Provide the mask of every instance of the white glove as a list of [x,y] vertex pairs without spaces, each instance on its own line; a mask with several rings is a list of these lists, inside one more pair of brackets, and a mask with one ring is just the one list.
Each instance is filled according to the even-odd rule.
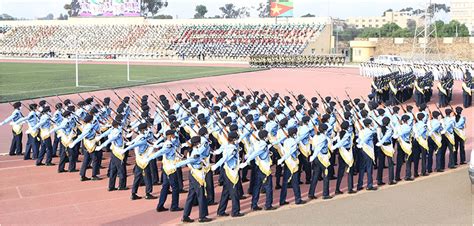
[[239,169],[242,169],[246,167],[248,165],[246,163],[242,163],[239,165]]
[[377,143],[376,144],[377,147],[381,147],[383,145],[379,142]]
[[100,140],[100,137],[95,137],[94,141],[97,142],[101,141]]
[[211,168],[212,171],[216,171],[216,170],[218,167],[216,165],[212,165]]
[[75,144],[74,145],[73,143],[69,145],[69,148],[74,148]]
[[103,148],[99,146],[95,148],[95,151],[99,151]]
[[278,165],[282,165],[283,163],[283,159],[279,159],[277,162]]
[[312,162],[315,160],[316,156],[311,156],[309,161]]
[[128,146],[133,145],[131,144],[133,143],[129,142],[124,143]]

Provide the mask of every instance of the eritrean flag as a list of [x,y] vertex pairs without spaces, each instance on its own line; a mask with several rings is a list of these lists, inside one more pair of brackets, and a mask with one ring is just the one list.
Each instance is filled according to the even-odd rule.
[[293,15],[293,0],[269,0],[271,1],[270,10],[270,16],[273,17],[292,17]]

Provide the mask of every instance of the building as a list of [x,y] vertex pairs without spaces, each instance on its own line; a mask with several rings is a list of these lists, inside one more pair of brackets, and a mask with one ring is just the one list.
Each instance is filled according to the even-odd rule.
[[451,0],[451,6],[450,4],[451,14],[451,19],[459,21],[462,25],[464,23],[468,28],[471,34],[471,36],[474,36],[474,0]]
[[402,28],[407,28],[407,24],[409,20],[414,20],[417,24],[422,23],[419,16],[415,16],[409,11],[398,11],[396,12],[385,12],[383,16],[367,17],[353,17],[347,19],[347,24],[351,25],[358,29],[363,28],[377,28],[381,27],[385,24],[390,23],[395,23]]

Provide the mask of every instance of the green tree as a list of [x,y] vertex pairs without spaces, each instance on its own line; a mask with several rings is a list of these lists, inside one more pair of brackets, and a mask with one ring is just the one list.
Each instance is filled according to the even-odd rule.
[[225,4],[224,6],[219,8],[222,12],[222,17],[225,18],[240,18],[249,17],[250,15],[249,9],[246,7],[237,8],[234,4],[230,3],[229,4]]
[[270,5],[269,1],[264,2],[266,3],[259,3],[259,5],[257,9],[258,13],[259,13],[259,17],[262,18],[269,17],[270,15]]
[[142,0],[141,3],[141,10],[143,14],[143,15],[148,16],[150,15],[153,16],[157,15],[160,10],[160,9],[164,8],[168,6],[168,2],[164,0]]
[[151,17],[154,19],[173,19],[173,16],[169,15],[165,15],[161,14],[162,15],[158,15]]
[[208,11],[206,6],[202,5],[197,5],[195,9],[196,13],[194,16],[195,19],[200,19],[205,18],[205,15]]
[[79,0],[72,0],[70,4],[66,4],[64,5],[64,9],[66,10],[69,17],[74,16],[78,16],[79,10],[80,12],[80,7]]

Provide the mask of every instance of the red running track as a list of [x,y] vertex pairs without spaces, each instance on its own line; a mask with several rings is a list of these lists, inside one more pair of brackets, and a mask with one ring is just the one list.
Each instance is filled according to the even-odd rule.
[[[80,182],[78,173],[56,173],[58,167],[35,167],[33,161],[24,161],[18,156],[0,156],[0,222],[4,224],[87,224],[91,225],[108,224],[167,224],[174,225],[180,223],[182,212],[170,212],[158,213],[154,211],[158,200],[145,200],[129,201],[130,190],[107,192],[106,169],[101,170],[101,176],[105,180],[97,181]],[[345,98],[344,90],[348,91],[353,97],[365,96],[369,90],[370,83],[369,79],[358,76],[358,69],[342,68],[344,69],[328,68],[324,69],[274,69],[266,71],[243,73],[239,74],[195,79],[159,84],[144,86],[133,88],[138,94],[145,94],[153,90],[159,94],[166,94],[165,87],[178,92],[182,89],[195,91],[197,87],[204,89],[211,86],[225,90],[227,85],[246,90],[246,86],[254,90],[266,89],[284,94],[286,89],[292,90],[296,93],[302,93],[309,97],[315,96],[315,88],[323,95],[333,95]],[[10,126],[0,126],[0,153],[8,152],[11,137]],[[467,133],[468,139],[466,147],[468,157],[473,146],[471,141],[473,136],[472,126],[473,112],[471,107],[462,113],[468,117]],[[453,106],[461,105],[462,101],[460,83],[455,83],[455,89]],[[0,104],[0,119],[7,117],[11,112],[11,107],[7,104]],[[243,213],[250,213],[250,197],[240,202]],[[113,96],[110,91],[98,91],[92,93],[98,97]],[[131,171],[133,166],[129,165],[127,183],[130,188],[133,178]],[[303,199],[307,199],[308,185],[301,185]],[[209,207],[210,217],[216,219],[216,206]],[[280,190],[274,190],[274,205],[277,206]],[[62,99],[69,98],[78,102],[79,97],[75,95],[65,95]],[[180,206],[183,207],[187,194],[180,194]],[[216,186],[216,201],[220,200],[221,187]],[[192,213],[191,218],[197,219],[198,210],[195,206]],[[322,183],[318,183],[317,196],[321,198]],[[158,195],[162,186],[154,186],[154,195]],[[121,95],[128,95],[128,89],[122,89],[117,91]],[[288,192],[288,200],[291,204],[293,200],[291,188]],[[49,103],[56,103],[58,99],[52,98],[45,98]],[[263,194],[259,200],[262,207],[266,196]],[[331,195],[334,191],[335,179],[331,183]],[[186,169],[184,173],[186,188],[188,175]],[[139,188],[139,195],[144,195],[144,188]],[[165,206],[169,207],[171,200],[170,195]],[[103,165],[108,166],[108,153]],[[289,208],[299,208],[291,205],[278,210]],[[435,91],[433,102],[437,100],[437,91]],[[343,187],[346,188],[346,177],[343,181]],[[244,192],[249,184],[244,183]],[[227,210],[230,212],[230,202]],[[435,105],[430,105],[433,110]],[[131,157],[130,163],[134,162]],[[58,159],[53,160],[56,164]]]

